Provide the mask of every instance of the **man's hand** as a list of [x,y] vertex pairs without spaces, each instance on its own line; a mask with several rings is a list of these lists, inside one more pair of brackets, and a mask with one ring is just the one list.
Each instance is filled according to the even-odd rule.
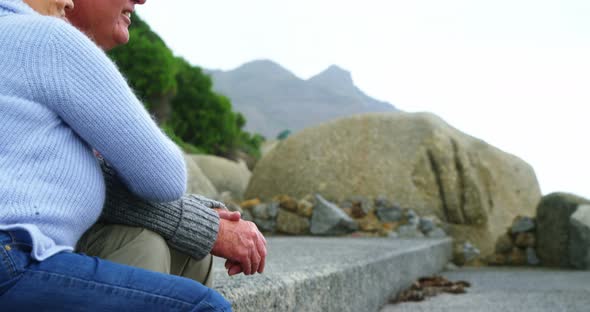
[[[236,214],[218,209],[220,216],[220,221],[218,235],[217,239],[211,251],[213,255],[227,259],[226,266],[229,275],[233,275],[242,272],[247,275],[263,272],[265,264],[266,253],[266,241],[254,223],[239,219],[234,222]],[[225,217],[231,218],[231,220],[224,218]]]
[[224,209],[216,208],[213,210],[216,210],[219,215],[220,219],[224,219],[230,221],[237,221],[241,220],[241,215],[239,211],[234,211],[234,212]]

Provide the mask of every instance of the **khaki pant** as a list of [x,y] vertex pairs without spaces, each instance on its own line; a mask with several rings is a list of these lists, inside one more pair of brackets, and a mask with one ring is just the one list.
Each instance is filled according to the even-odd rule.
[[212,287],[212,256],[208,255],[203,259],[198,261],[184,254],[169,246],[161,236],[147,229],[118,225],[109,225],[97,223],[86,232],[80,240],[77,246],[77,252],[81,252],[90,256],[94,256],[114,262],[163,273],[177,275],[195,280],[208,287]]

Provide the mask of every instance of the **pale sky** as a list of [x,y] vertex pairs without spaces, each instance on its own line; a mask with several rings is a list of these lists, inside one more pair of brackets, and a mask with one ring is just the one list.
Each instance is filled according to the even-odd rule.
[[568,191],[590,199],[590,126],[588,122],[590,110],[590,0],[584,0],[343,0],[302,0],[292,1],[270,0],[150,0],[137,11],[178,55],[203,68],[230,70],[246,62],[258,59],[271,59],[306,80],[334,63],[350,71],[357,86],[369,95],[392,103],[404,111],[430,111],[440,116],[455,127],[525,160],[534,167],[544,194],[556,191]]

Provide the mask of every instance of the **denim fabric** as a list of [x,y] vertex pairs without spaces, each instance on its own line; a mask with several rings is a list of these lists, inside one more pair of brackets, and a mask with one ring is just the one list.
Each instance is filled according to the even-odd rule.
[[21,239],[18,232],[0,231],[0,310],[4,312],[21,311],[122,311],[126,312],[139,311],[143,312],[156,311],[231,311],[231,305],[219,293],[192,280],[176,276],[163,274],[114,263],[94,257],[73,253],[61,252],[41,262],[31,259],[31,245],[26,238]]

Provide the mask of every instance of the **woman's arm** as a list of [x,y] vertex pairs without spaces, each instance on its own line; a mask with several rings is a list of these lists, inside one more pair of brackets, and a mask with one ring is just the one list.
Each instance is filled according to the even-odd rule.
[[219,227],[219,215],[211,208],[226,208],[222,203],[195,195],[185,195],[179,200],[166,203],[156,203],[144,201],[130,193],[122,183],[118,180],[115,171],[104,160],[99,158],[107,189],[107,194],[104,208],[99,222],[128,225],[146,228],[157,233],[168,241],[170,245],[196,259],[200,259],[209,254],[217,238]]
[[38,81],[39,100],[55,112],[85,141],[104,156],[115,169],[126,186],[135,194],[144,199],[155,201],[170,201],[180,198],[186,190],[186,169],[182,152],[158,127],[132,91],[125,80],[111,60],[92,42],[83,34],[70,25],[56,19],[52,19],[44,44],[35,47],[37,55],[32,61],[37,63],[30,67],[36,70],[32,73],[31,81]]

